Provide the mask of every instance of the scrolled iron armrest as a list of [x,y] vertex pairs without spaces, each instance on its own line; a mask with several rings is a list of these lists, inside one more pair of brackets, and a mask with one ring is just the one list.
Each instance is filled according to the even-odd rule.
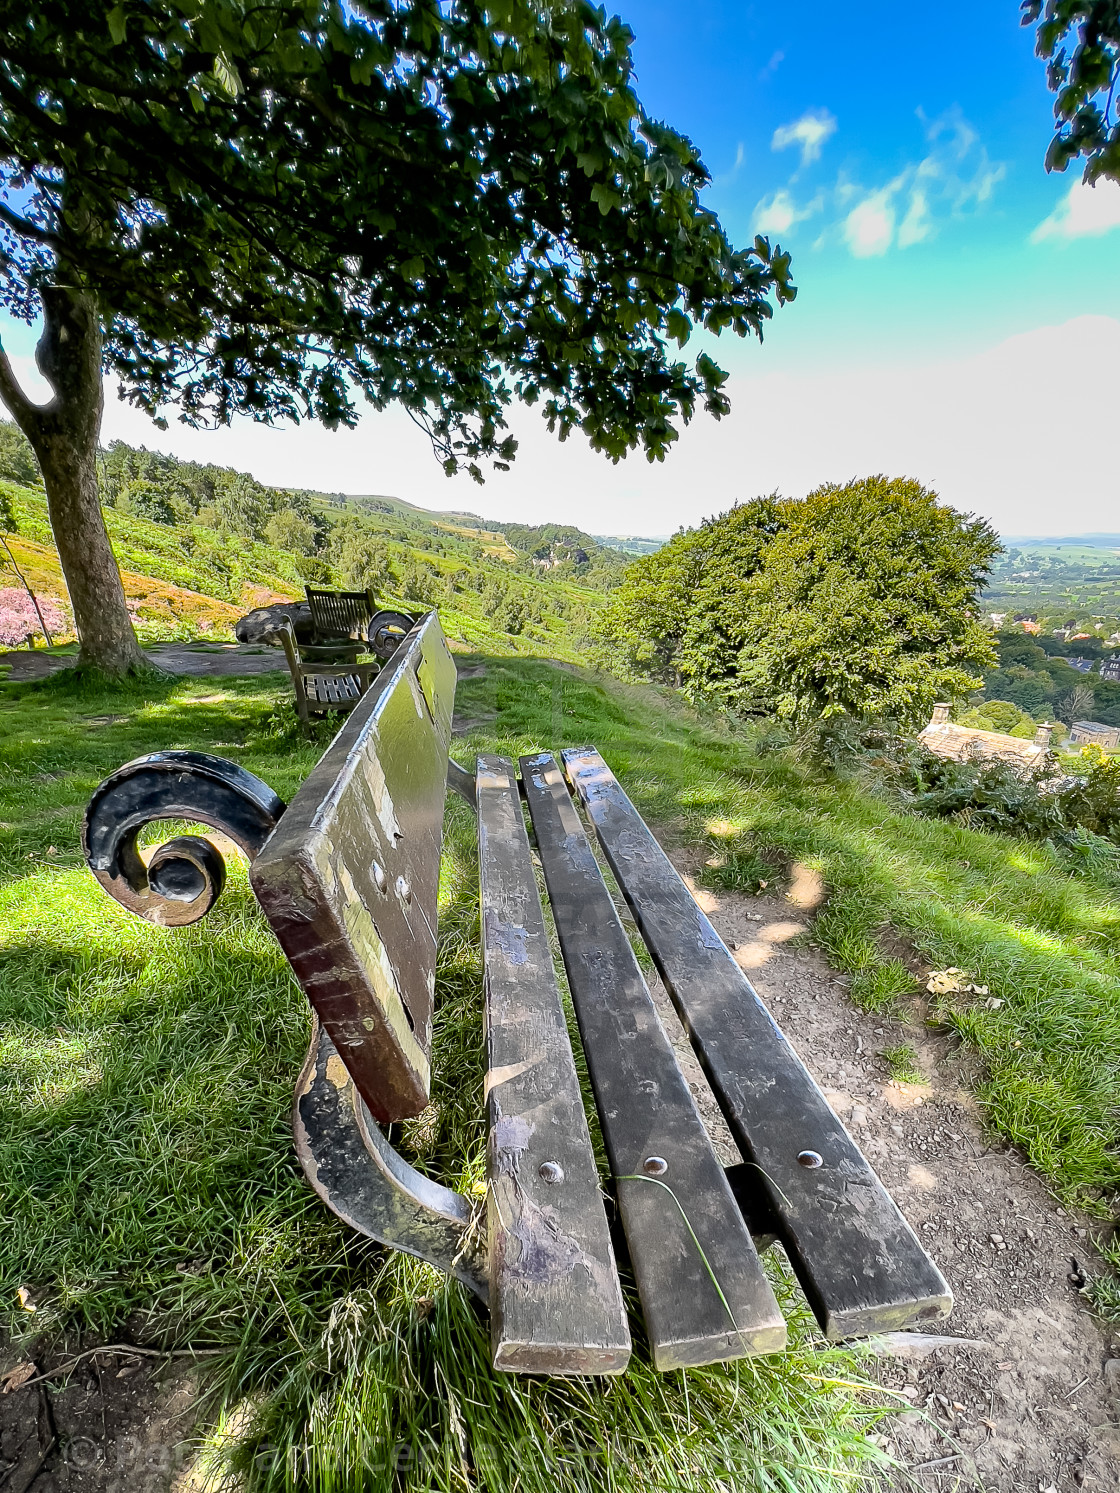
[[177,818],[204,823],[228,836],[252,861],[278,822],[287,805],[259,778],[230,760],[191,750],[153,753],[125,764],[101,783],[91,797],[82,825],[82,849],[93,876],[110,895],[136,915],[160,926],[183,926],[199,920],[213,907],[225,884],[225,863],[218,849],[206,838],[176,835],[157,848],[146,865],[137,848],[138,833],[151,822]]

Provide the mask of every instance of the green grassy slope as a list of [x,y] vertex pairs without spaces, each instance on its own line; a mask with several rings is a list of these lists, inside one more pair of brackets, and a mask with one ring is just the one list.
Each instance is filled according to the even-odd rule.
[[[229,1347],[228,1357],[207,1363],[229,1407],[252,1402],[257,1416],[234,1418],[247,1487],[512,1493],[644,1492],[656,1477],[675,1490],[822,1493],[850,1487],[879,1455],[864,1435],[882,1415],[882,1397],[861,1390],[851,1357],[819,1344],[805,1307],[774,1257],[768,1265],[792,1319],[792,1347],[783,1355],[679,1375],[655,1376],[639,1352],[623,1380],[524,1381],[488,1371],[486,1323],[458,1287],[422,1264],[355,1239],[312,1197],[293,1162],[289,1124],[290,1093],[308,1035],[307,1009],[237,867],[214,914],[195,928],[166,931],[138,921],[105,896],[82,865],[77,843],[80,812],[100,776],[141,751],[185,745],[235,757],[289,798],[320,750],[288,732],[287,690],[279,680],[193,680],[83,695],[65,678],[34,686],[0,685],[0,1208],[0,1306],[8,1329],[26,1328],[15,1293],[24,1284],[37,1302],[36,1334],[138,1332],[151,1341]],[[481,724],[461,749],[517,750],[597,736],[613,759],[655,753],[628,781],[645,798],[660,754],[676,766],[654,807],[691,813],[698,787],[689,745],[696,723],[646,692],[621,692],[539,661],[472,657],[458,709]],[[442,886],[432,1107],[402,1130],[400,1144],[411,1162],[477,1196],[484,1172],[482,999],[474,822],[459,802],[448,809]]]
[[[448,635],[465,645],[513,655],[544,655],[577,662],[585,652],[590,621],[603,599],[603,576],[612,573],[613,558],[582,569],[562,560],[554,570],[535,565],[529,552],[512,548],[499,530],[465,527],[452,518],[413,517],[420,511],[381,513],[349,500],[343,508],[321,503],[326,528],[353,516],[387,551],[392,570],[379,596],[384,604],[414,608],[437,604]],[[180,588],[185,594],[135,601],[146,639],[205,631],[227,636],[237,614],[270,600],[303,595],[305,558],[288,554],[262,540],[210,528],[200,522],[163,524],[108,506],[104,515],[121,570]],[[4,482],[18,525],[12,543],[21,566],[44,593],[64,601],[65,591],[50,532],[43,492]],[[345,586],[350,583],[324,560],[315,583]],[[10,567],[0,569],[0,586],[17,584]],[[205,607],[198,598],[216,598],[226,609]],[[424,592],[417,597],[409,587],[419,576]]]

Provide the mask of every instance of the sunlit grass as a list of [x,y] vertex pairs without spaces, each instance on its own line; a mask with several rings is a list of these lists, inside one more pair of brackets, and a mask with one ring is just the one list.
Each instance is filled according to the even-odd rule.
[[[289,798],[322,749],[301,739],[266,680],[152,682],[108,694],[70,685],[4,687],[0,830],[0,1216],[0,1304],[8,1330],[101,1339],[132,1332],[151,1342],[229,1349],[211,1368],[208,1453],[215,1466],[237,1465],[250,1488],[538,1490],[688,1488],[835,1490],[879,1457],[863,1433],[883,1414],[875,1397],[843,1386],[822,1393],[819,1373],[851,1379],[851,1359],[817,1343],[810,1318],[776,1258],[769,1265],[793,1320],[791,1351],[764,1361],[663,1378],[651,1371],[641,1346],[624,1381],[524,1381],[490,1372],[486,1321],[460,1288],[426,1266],[355,1239],[310,1194],[294,1161],[290,1130],[291,1089],[308,1039],[308,1011],[234,858],[223,898],[204,924],[170,931],[135,920],[101,891],[81,863],[77,830],[86,798],[103,775],[140,752],[180,745],[234,756]],[[471,1194],[484,1180],[483,1038],[474,821],[464,804],[450,804],[442,876],[435,1063],[431,1108],[397,1138],[413,1163]],[[492,662],[493,683],[509,693],[491,735],[458,749],[519,748],[591,738],[605,714],[622,732],[628,709],[592,688],[568,711],[554,669]],[[18,1306],[18,1287],[30,1287],[38,1308],[31,1324]]]
[[[0,1215],[0,1307],[18,1330],[17,1286],[30,1285],[40,1303],[35,1328],[109,1336],[126,1322],[153,1341],[229,1346],[215,1373],[214,1458],[239,1462],[252,1488],[560,1490],[651,1487],[820,1490],[846,1486],[874,1454],[861,1432],[880,1412],[856,1391],[820,1386],[832,1373],[798,1299],[771,1261],[795,1329],[790,1353],[729,1368],[659,1378],[638,1358],[623,1381],[531,1382],[490,1373],[484,1322],[459,1289],[428,1268],[354,1239],[311,1196],[294,1164],[289,1127],[291,1088],[307,1039],[307,1007],[257,909],[238,861],[216,912],[194,929],[163,931],[129,917],[88,878],[77,847],[81,810],[98,779],[132,756],[166,746],[222,751],[290,797],[322,748],[301,738],[274,695],[282,680],[156,682],[108,695],[59,684],[1,687],[0,828]],[[988,1119],[1026,1152],[1060,1195],[1105,1210],[1119,1182],[1120,976],[1114,872],[1076,866],[1052,850],[897,813],[852,785],[838,785],[690,713],[669,693],[629,688],[536,661],[468,658],[485,672],[461,679],[457,703],[464,718],[493,721],[453,746],[458,759],[596,742],[650,822],[718,859],[725,886],[781,892],[783,864],[819,869],[828,895],[812,933],[863,1003],[889,1013],[915,989],[911,970],[883,940],[893,928],[931,968],[966,968],[1002,1005],[967,995],[939,997],[934,1010],[975,1052]],[[449,805],[442,883],[433,1105],[398,1141],[413,1163],[468,1192],[484,1177],[483,1045],[474,824],[465,805]]]

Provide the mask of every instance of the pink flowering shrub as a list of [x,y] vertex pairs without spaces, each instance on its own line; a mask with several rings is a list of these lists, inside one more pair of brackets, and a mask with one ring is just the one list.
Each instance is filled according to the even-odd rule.
[[[25,590],[11,587],[0,587],[0,644],[15,648],[25,644],[29,638],[42,638],[42,629],[34,607]],[[57,603],[48,597],[42,596],[37,598],[47,627],[55,638],[69,629],[67,619]]]

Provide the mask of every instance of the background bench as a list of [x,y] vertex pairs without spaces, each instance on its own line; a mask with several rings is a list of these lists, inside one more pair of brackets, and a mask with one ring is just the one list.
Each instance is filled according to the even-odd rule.
[[[652,1361],[663,1370],[781,1349],[786,1327],[759,1260],[757,1248],[779,1237],[826,1336],[835,1339],[939,1319],[952,1305],[947,1285],[598,753],[587,747],[522,758],[479,757],[474,774],[448,759],[456,669],[433,612],[410,631],[287,807],[258,779],[220,758],[169,751],[126,765],[99,787],[88,808],[82,839],[93,874],[127,907],[157,923],[184,923],[204,915],[221,889],[222,863],[208,840],[177,836],[144,863],[135,848],[138,830],[153,818],[188,818],[225,830],[251,859],[251,885],[316,1014],[309,1056],[295,1093],[295,1146],[312,1187],[354,1229],[437,1264],[489,1303],[495,1368],[538,1373],[619,1373],[632,1348],[615,1251],[625,1255],[638,1289]],[[487,1194],[484,1218],[469,1200],[416,1171],[390,1147],[379,1125],[417,1114],[428,1102],[445,784],[477,811],[487,1034]],[[634,915],[744,1158],[728,1169],[717,1159],[596,859],[581,810]],[[592,1146],[522,806],[528,807],[609,1163],[606,1200]]]

